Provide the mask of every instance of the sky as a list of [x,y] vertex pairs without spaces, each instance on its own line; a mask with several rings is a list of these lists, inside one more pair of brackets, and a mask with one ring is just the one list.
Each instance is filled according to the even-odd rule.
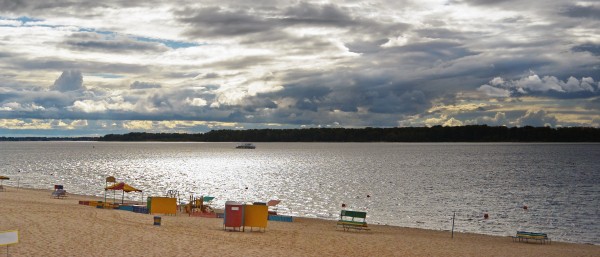
[[272,0],[238,1],[155,1],[110,0],[100,1],[66,0],[0,0],[0,136],[96,136],[134,132],[200,133],[216,129],[342,127],[346,128],[486,125],[515,127],[528,126],[570,127],[575,126],[600,127],[600,1],[534,0],[527,1],[505,0],[278,1]]

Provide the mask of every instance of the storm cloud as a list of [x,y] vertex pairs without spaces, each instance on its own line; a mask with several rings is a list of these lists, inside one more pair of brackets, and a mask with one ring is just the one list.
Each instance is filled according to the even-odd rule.
[[551,0],[547,1],[485,0],[422,1],[279,1],[269,0],[245,2],[223,0],[181,1],[127,1],[113,0],[97,2],[72,0],[52,1],[0,1],[0,131],[34,130],[85,131],[125,132],[137,129],[152,131],[205,131],[211,128],[291,128],[317,126],[372,127],[486,124],[513,126],[599,126],[600,71],[600,41],[591,35],[600,35],[600,5],[595,1]]

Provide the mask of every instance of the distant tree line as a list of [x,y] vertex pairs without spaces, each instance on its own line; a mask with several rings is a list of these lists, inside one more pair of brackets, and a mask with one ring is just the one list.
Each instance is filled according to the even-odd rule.
[[205,133],[192,134],[180,133],[157,133],[135,132],[124,134],[110,134],[99,137],[0,137],[0,141],[159,141],[182,142],[600,142],[600,128],[582,127],[557,128],[545,127],[514,127],[510,128],[501,126],[492,127],[485,125],[469,125],[471,126],[449,127],[436,126],[430,127],[360,128],[317,128],[295,129],[261,129],[239,130],[215,130]]
[[95,141],[99,140],[99,137],[0,137],[0,141]]
[[200,134],[164,133],[151,133],[137,132],[120,135],[110,134],[96,139],[100,141],[175,141],[222,142],[600,142],[600,128],[582,127],[557,128],[545,127],[514,127],[510,128],[501,126],[492,127],[485,125],[470,125],[472,126],[448,127],[437,126],[429,127],[365,128],[317,128],[295,129],[261,129],[239,130],[213,130],[209,132]]

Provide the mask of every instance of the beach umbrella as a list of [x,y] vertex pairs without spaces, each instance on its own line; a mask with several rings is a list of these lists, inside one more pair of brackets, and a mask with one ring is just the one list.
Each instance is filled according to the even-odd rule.
[[0,184],[1,186],[4,180],[8,180],[11,178],[4,176],[0,176]]
[[122,200],[122,204],[124,201],[124,193],[127,192],[127,193],[132,192],[143,192],[142,190],[135,188],[123,182],[120,182],[105,188],[105,192],[107,190],[114,190],[114,191],[118,190],[122,190],[123,191]]

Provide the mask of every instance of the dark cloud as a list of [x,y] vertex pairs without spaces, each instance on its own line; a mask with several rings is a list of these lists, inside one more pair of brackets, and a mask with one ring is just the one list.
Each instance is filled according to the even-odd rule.
[[212,73],[208,73],[204,75],[205,80],[206,79],[210,79],[217,78],[219,77],[219,74],[218,73],[210,72]]
[[219,7],[209,7],[197,9],[186,9],[175,12],[179,22],[190,25],[187,34],[202,37],[225,36],[238,36],[254,34],[264,34],[260,37],[276,37],[277,40],[287,36],[280,29],[291,26],[303,25],[314,26],[349,27],[359,25],[360,22],[354,19],[349,15],[349,11],[342,9],[334,4],[319,5],[302,2],[296,5],[286,8],[283,10],[273,10],[271,15],[265,15],[259,12],[249,12],[248,9],[227,10]]
[[560,12],[562,15],[567,16],[573,18],[592,19],[596,20],[600,20],[600,6],[595,5],[591,6],[569,5],[571,6],[566,6],[562,12]]
[[16,59],[12,60],[11,64],[20,68],[28,70],[80,70],[85,72],[98,73],[113,73],[117,74],[121,73],[146,73],[150,72],[150,68],[144,64],[128,64],[114,63],[95,61],[71,60],[51,58],[34,58],[32,59]]
[[23,0],[1,0],[0,3],[0,9],[5,10],[18,10],[23,8],[27,6],[27,1]]
[[178,21],[188,25],[187,35],[194,37],[224,37],[252,35],[252,38],[245,38],[243,42],[272,42],[294,37],[283,30],[290,27],[325,27],[351,29],[347,33],[361,33],[365,36],[375,38],[395,37],[411,26],[407,24],[399,22],[382,23],[374,20],[353,18],[351,9],[345,9],[333,4],[315,4],[302,2],[296,5],[282,9],[265,9],[260,11],[255,9],[243,9],[239,8],[227,9],[216,7],[208,7],[197,9],[188,8],[174,12]]
[[456,31],[452,31],[448,29],[444,28],[429,28],[425,29],[418,29],[413,31],[418,32],[420,36],[428,38],[442,39],[446,39],[457,38],[461,39],[465,38],[461,36],[462,33]]
[[15,56],[11,53],[7,52],[0,52],[0,58],[5,58]]
[[18,95],[14,92],[13,92],[6,90],[2,90],[1,86],[0,89],[0,103],[8,103],[6,102],[14,101]]
[[588,52],[596,56],[600,56],[600,44],[596,44],[588,43],[587,44],[583,44],[579,45],[573,47],[572,50],[576,52]]
[[303,84],[297,83],[299,84],[290,84],[284,85],[284,89],[273,93],[262,94],[260,95],[269,96],[288,97],[302,99],[321,99],[333,91],[330,88],[313,84],[307,84],[301,83]]
[[600,111],[600,97],[597,97],[590,100],[590,101],[585,104],[585,108],[592,110]]
[[467,48],[461,44],[452,42],[444,41],[435,41],[429,42],[412,44],[397,48],[403,52],[418,53],[422,53],[426,54],[428,60],[434,61],[439,59],[446,60],[454,59],[477,54],[477,53]]
[[72,91],[79,90],[83,89],[83,77],[81,72],[76,70],[68,70],[63,72],[59,78],[53,83],[52,89],[62,92]]
[[515,0],[452,0],[449,2],[454,3],[463,3],[471,5],[481,5],[485,6],[496,5],[502,4],[508,2],[512,2]]
[[306,98],[302,99],[298,99],[294,107],[301,111],[308,111],[317,112],[319,108],[319,101],[313,100]]
[[415,90],[413,85],[407,85],[390,81],[391,77],[383,77],[378,74],[370,76],[349,70],[330,72],[326,74],[311,74],[301,73],[302,80],[296,83],[283,85],[283,90],[257,96],[266,97],[278,102],[286,102],[280,99],[294,99],[292,106],[279,105],[280,108],[287,108],[301,112],[314,112],[324,116],[328,112],[337,110],[355,114],[361,109],[366,110],[371,115],[383,114],[392,115],[408,114],[413,115],[430,107],[431,103],[426,93],[420,90]]
[[273,109],[277,108],[277,104],[271,100],[267,98],[247,97],[242,101],[241,106],[245,112],[247,112],[251,113],[255,112],[259,109]]
[[[258,34],[240,40],[242,44],[252,44],[266,48],[271,48],[273,44],[286,46],[285,49],[286,55],[296,56],[321,55],[328,52],[334,53],[340,51],[340,47],[327,38],[319,36],[301,35],[291,35],[283,32],[271,31],[271,32]],[[272,58],[275,60],[279,59],[279,55]]]
[[169,49],[163,45],[153,42],[145,42],[123,37],[109,37],[103,36],[93,33],[75,33],[62,43],[67,47],[76,50],[89,52],[94,51],[117,53],[138,52],[162,52]]
[[287,8],[283,13],[285,17],[283,20],[293,24],[323,25],[341,27],[352,26],[356,24],[356,21],[349,15],[349,11],[343,10],[339,7],[332,4],[320,5],[316,5],[305,2],[302,2],[297,5]]
[[276,25],[261,17],[252,15],[247,12],[242,10],[236,11],[229,11],[216,7],[210,7],[198,9],[188,9],[176,12],[179,22],[190,25],[187,34],[201,37],[222,36],[230,36],[245,35],[272,30]]
[[20,13],[27,12],[37,14],[50,14],[48,13],[62,14],[89,15],[90,12],[96,8],[115,8],[149,6],[155,6],[162,1],[157,0],[137,1],[105,0],[106,1],[89,1],[67,0],[55,0],[51,1],[41,0],[0,0],[0,12],[7,12]]
[[161,88],[161,84],[160,83],[156,83],[146,82],[135,81],[130,85],[130,89],[144,89],[157,88]]
[[378,99],[374,99],[373,103],[370,108],[369,111],[376,113],[399,114],[397,113],[415,114],[423,111],[431,106],[430,100],[426,96],[422,91],[409,91],[399,95],[393,93],[385,95]]

